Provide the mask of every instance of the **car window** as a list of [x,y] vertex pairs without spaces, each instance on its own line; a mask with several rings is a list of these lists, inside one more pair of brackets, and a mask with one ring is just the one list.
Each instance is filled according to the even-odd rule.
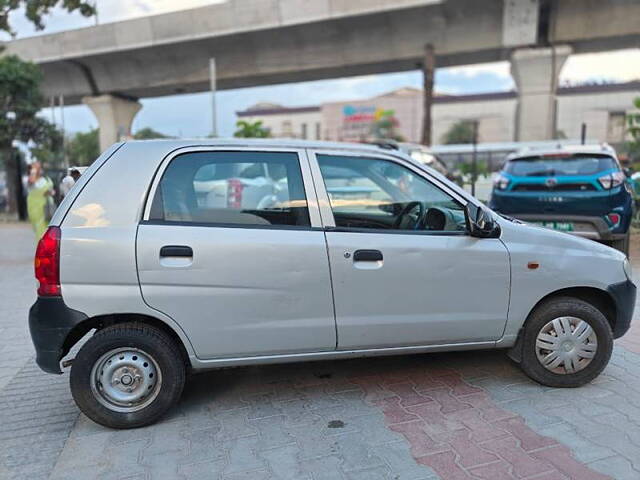
[[[309,226],[310,222],[303,182],[297,154],[278,152],[195,152],[176,156],[167,167],[161,179],[152,204],[150,220],[221,224]],[[279,172],[281,178],[275,179],[265,174],[271,171]]]
[[505,172],[518,176],[570,176],[591,175],[617,168],[616,162],[612,157],[604,155],[584,155],[558,154],[560,155],[536,156],[531,156],[513,159],[509,161],[505,167]]
[[357,157],[326,155],[317,155],[318,161],[337,227],[401,230],[415,230],[449,232],[466,231],[463,207],[450,196],[427,180],[411,170],[392,161]]

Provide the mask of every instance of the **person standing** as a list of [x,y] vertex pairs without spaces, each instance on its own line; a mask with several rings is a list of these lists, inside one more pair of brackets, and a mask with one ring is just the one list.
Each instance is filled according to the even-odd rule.
[[54,208],[53,197],[53,190],[54,186],[52,180],[44,175],[41,163],[37,161],[31,164],[28,182],[27,210],[29,219],[32,225],[37,241],[41,238],[47,228],[49,220]]
[[79,170],[72,168],[68,174],[62,180],[59,187],[60,193],[62,198],[66,197],[69,192],[81,175]]

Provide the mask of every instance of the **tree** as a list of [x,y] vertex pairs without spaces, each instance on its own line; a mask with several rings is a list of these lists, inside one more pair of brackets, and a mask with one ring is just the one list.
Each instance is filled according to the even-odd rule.
[[19,142],[40,144],[47,139],[51,132],[51,124],[44,119],[36,116],[38,112],[43,106],[43,100],[39,89],[42,79],[42,75],[39,69],[34,63],[22,61],[15,55],[0,57],[0,158],[5,166],[9,195],[8,206],[11,213],[18,212],[23,219],[23,209],[19,207],[24,200],[21,194],[21,163],[13,142]]
[[444,134],[441,140],[443,144],[469,144],[474,142],[474,121],[462,120],[451,126],[449,130]]
[[79,132],[67,140],[66,151],[68,161],[70,166],[88,166],[100,155],[99,138],[99,129],[93,129],[87,132]]
[[253,122],[240,120],[236,122],[236,130],[233,137],[246,138],[267,138],[271,136],[269,128],[263,127],[263,121],[257,121]]
[[9,33],[13,38],[16,33],[11,27],[10,22],[10,14],[14,11],[24,9],[26,17],[35,27],[38,31],[44,29],[43,17],[49,14],[51,9],[55,7],[60,7],[66,10],[70,13],[76,11],[85,17],[89,17],[95,15],[95,8],[92,2],[81,0],[0,0],[0,30]]
[[627,114],[627,131],[631,138],[627,146],[632,162],[636,161],[640,161],[640,97],[637,97],[634,101],[634,106],[639,111]]
[[[491,173],[486,162],[484,161],[478,161],[476,169],[476,177],[484,176],[485,178]],[[460,171],[463,175],[468,176],[473,176],[473,166],[471,162],[465,162],[460,165]]]
[[153,129],[149,127],[144,127],[136,132],[133,136],[135,139],[139,140],[165,138],[172,138],[172,137],[164,134]]
[[401,142],[405,140],[397,130],[399,122],[395,116],[395,112],[392,110],[381,110],[376,111],[375,120],[372,126],[372,132],[375,137],[379,139],[387,139]]

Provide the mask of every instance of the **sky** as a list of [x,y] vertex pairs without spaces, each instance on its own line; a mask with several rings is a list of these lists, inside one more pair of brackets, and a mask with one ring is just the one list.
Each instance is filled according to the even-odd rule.
[[[367,98],[406,86],[421,87],[422,79],[420,71],[395,73],[221,91],[217,93],[217,114],[220,136],[229,136],[233,134],[236,118],[235,113],[259,102],[277,103],[288,106],[315,105],[330,101],[353,100]],[[18,38],[94,25],[97,22],[104,23],[218,3],[226,0],[97,0],[98,18],[87,18],[55,8],[45,20],[46,29],[38,33],[19,10],[10,19]],[[211,131],[210,93],[203,93],[142,99],[143,108],[134,120],[133,131],[146,127],[151,127],[168,135],[184,137],[206,136]],[[640,48],[595,54],[573,55],[567,61],[560,75],[561,84],[610,81],[621,82],[640,79]],[[464,94],[511,90],[516,88],[510,74],[508,61],[438,69],[435,80],[435,92],[449,94]],[[97,126],[97,122],[87,107],[80,105],[64,108],[64,124],[68,132],[84,131]],[[60,123],[61,113],[45,109],[44,115]],[[0,34],[0,41],[11,38]]]

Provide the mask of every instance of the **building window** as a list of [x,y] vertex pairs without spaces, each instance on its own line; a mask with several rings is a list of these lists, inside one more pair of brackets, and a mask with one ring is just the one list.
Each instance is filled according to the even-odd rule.
[[301,138],[303,139],[307,139],[307,125],[306,123],[302,123],[301,126]]
[[315,136],[316,140],[320,140],[322,139],[321,128],[321,123],[319,122],[318,121],[315,125]]
[[290,120],[286,120],[282,122],[282,136],[292,137],[293,136],[292,123]]
[[607,142],[614,143],[624,142],[625,138],[626,130],[626,116],[625,112],[609,112],[608,125],[607,138]]

